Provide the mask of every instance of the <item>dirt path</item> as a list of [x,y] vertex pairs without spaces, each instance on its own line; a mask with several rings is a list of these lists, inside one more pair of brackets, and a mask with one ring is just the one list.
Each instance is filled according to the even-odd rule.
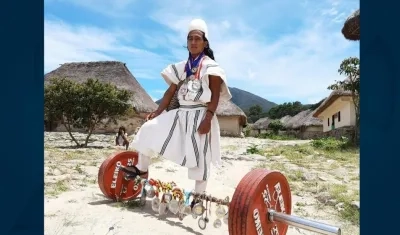
[[[104,198],[96,183],[98,168],[104,159],[115,150],[113,146],[113,136],[101,135],[94,135],[91,145],[99,148],[83,149],[71,149],[67,147],[73,145],[65,133],[46,133],[45,140],[45,161],[46,175],[45,182],[46,186],[45,211],[45,234],[52,235],[95,235],[128,234],[198,234],[228,234],[228,227],[224,223],[221,228],[217,229],[212,226],[214,215],[210,216],[210,223],[204,231],[198,228],[197,221],[188,216],[182,221],[170,213],[160,217],[151,210],[150,199],[144,209],[136,208],[130,209],[118,203],[114,203]],[[221,169],[212,168],[211,176],[207,190],[214,196],[219,197],[232,196],[236,186],[245,174],[258,165],[265,164],[267,157],[255,154],[246,154],[246,149],[255,144],[260,148],[271,148],[279,146],[305,143],[308,141],[276,141],[248,138],[244,139],[232,138],[222,138],[222,147],[224,164]],[[294,214],[302,216],[307,215],[311,219],[316,219],[343,227],[347,234],[358,234],[358,227],[339,220],[336,216],[331,216],[336,212],[334,207],[316,207],[317,201],[314,194],[305,192],[293,194],[293,207],[298,207],[302,210],[292,210]],[[168,161],[158,160],[151,165],[149,170],[152,178],[158,178],[164,181],[174,180],[181,187],[188,189],[193,188],[193,181],[187,179],[187,170]],[[290,228],[288,235],[303,234],[314,234],[308,232]],[[286,161],[281,157],[276,156],[267,161],[271,164],[275,164]],[[332,178],[320,172],[318,177],[326,181]],[[307,177],[313,178],[314,173],[310,172]],[[302,192],[298,188],[296,192]]]

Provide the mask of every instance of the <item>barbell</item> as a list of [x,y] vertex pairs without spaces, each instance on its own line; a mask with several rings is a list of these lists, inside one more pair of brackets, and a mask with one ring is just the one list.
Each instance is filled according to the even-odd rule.
[[[144,203],[147,197],[153,198],[152,207],[161,214],[168,212],[168,204],[171,211],[181,219],[184,214],[192,214],[193,218],[199,218],[199,227],[204,230],[208,221],[207,213],[205,219],[203,213],[207,211],[207,203],[217,203],[219,209],[226,205],[229,211],[224,213],[214,222],[214,226],[220,225],[222,220],[227,223],[230,235],[261,235],[265,234],[278,235],[286,235],[289,226],[327,235],[341,235],[341,229],[331,225],[291,215],[292,203],[290,186],[285,176],[281,172],[264,169],[255,169],[246,174],[239,183],[233,195],[232,200],[228,197],[222,200],[203,193],[189,192],[180,189],[172,182],[168,183],[148,178],[148,174],[144,177],[133,180],[126,177],[125,173],[121,172],[119,166],[132,166],[138,163],[138,153],[131,151],[125,151],[110,155],[99,168],[98,179],[99,188],[106,197],[115,201],[130,201],[139,198]],[[173,198],[181,198],[175,203],[177,207],[172,205]],[[188,203],[190,197],[194,199]],[[159,197],[163,195],[160,201]],[[179,204],[183,206],[178,208]]]

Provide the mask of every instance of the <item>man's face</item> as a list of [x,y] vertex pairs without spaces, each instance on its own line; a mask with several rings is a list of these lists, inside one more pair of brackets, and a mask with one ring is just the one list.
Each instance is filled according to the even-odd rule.
[[187,47],[191,54],[195,54],[195,55],[199,54],[204,51],[205,46],[206,48],[207,42],[203,40],[203,34],[202,32],[197,30],[194,30],[190,32],[187,38]]

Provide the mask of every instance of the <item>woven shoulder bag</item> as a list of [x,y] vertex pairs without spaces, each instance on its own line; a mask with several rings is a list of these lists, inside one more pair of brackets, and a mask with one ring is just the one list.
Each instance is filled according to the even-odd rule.
[[166,111],[168,111],[176,109],[180,107],[178,96],[178,93],[181,85],[183,84],[184,80],[180,80],[178,72],[175,65],[173,64],[172,63],[172,67],[175,73],[176,78],[180,81],[179,82],[177,85],[177,88],[169,104],[166,109]]

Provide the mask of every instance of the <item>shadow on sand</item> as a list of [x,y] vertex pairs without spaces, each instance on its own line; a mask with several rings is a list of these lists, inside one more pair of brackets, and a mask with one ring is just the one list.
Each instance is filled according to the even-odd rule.
[[71,145],[67,146],[63,145],[65,146],[55,146],[56,148],[63,149],[112,149],[112,148],[105,146],[95,146],[89,145],[91,146],[83,147],[84,146],[80,147],[75,145]]
[[186,226],[181,222],[180,221],[176,222],[168,219],[172,217],[176,218],[178,217],[170,212],[165,215],[161,216],[159,216],[157,212],[153,211],[151,207],[151,201],[147,200],[145,206],[141,207],[140,208],[138,200],[137,202],[137,207],[130,208],[125,206],[119,206],[120,204],[119,202],[115,202],[111,200],[107,199],[103,199],[103,200],[94,201],[87,203],[94,206],[97,205],[107,205],[115,208],[119,208],[118,207],[122,210],[127,210],[133,212],[138,213],[143,215],[143,217],[150,217],[155,218],[155,219],[164,221],[168,224],[175,227],[179,227],[186,230],[189,233],[197,235],[203,235],[202,233],[194,231],[191,227]]

